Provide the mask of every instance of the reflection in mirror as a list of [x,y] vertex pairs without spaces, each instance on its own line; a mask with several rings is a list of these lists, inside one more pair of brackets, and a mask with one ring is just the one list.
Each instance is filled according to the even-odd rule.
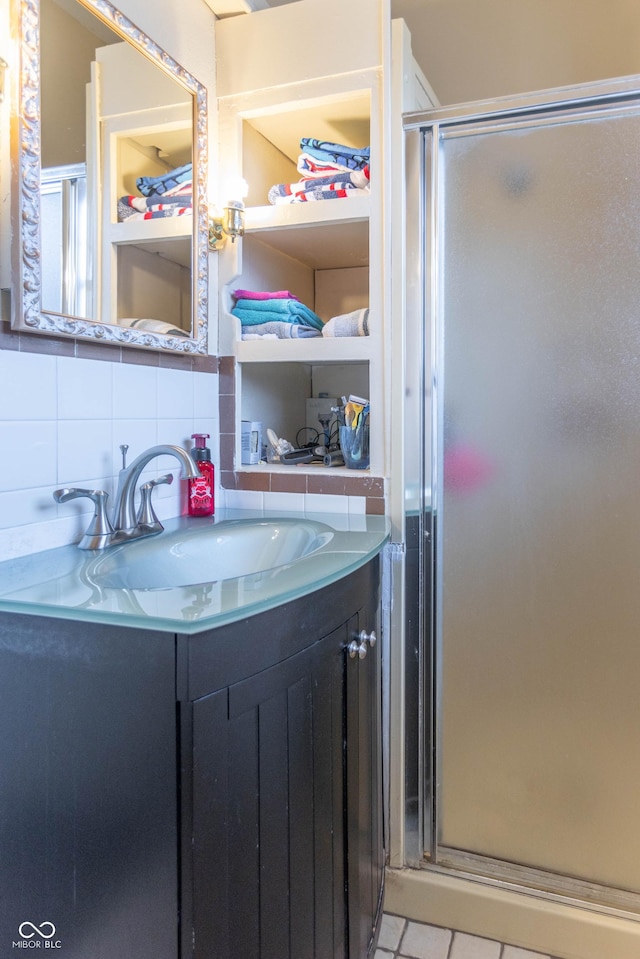
[[14,291],[13,327],[182,352],[207,352],[206,89],[106,0],[20,0],[21,83],[17,165],[16,222],[19,226],[15,255],[20,288]]
[[88,236],[89,214],[87,199],[87,164],[84,162],[65,166],[42,166],[40,181],[41,197],[42,298],[43,310],[90,318],[97,316],[93,295],[92,260],[97,241],[95,235]]

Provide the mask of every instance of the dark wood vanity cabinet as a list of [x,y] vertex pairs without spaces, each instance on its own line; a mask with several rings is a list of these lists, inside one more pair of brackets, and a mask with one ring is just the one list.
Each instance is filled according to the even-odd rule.
[[[0,956],[11,951],[22,923],[53,923],[65,955],[157,959],[364,959],[372,951],[383,880],[379,644],[367,646],[365,658],[348,656],[347,646],[363,631],[378,630],[378,564],[375,560],[336,584],[254,617],[190,636],[23,616],[4,617],[0,650],[0,841],[3,894],[0,898]],[[22,932],[39,937],[29,925]]]
[[19,955],[18,949],[51,949],[49,953],[67,957],[175,959],[178,939],[178,889],[176,881],[176,852],[178,832],[175,718],[175,640],[171,634],[4,613],[0,618],[0,956]]
[[[384,853],[382,790],[381,708],[381,657],[378,639],[380,632],[375,627],[375,646],[370,645],[364,658],[347,659],[345,699],[346,743],[345,759],[346,779],[347,874],[349,934],[349,959],[358,959],[368,954],[378,913],[381,909],[381,896],[383,887]],[[376,626],[373,610],[365,608],[365,615],[359,617],[356,642],[361,643],[362,630],[367,633]]]
[[362,631],[378,630],[378,574],[376,561],[338,583],[272,611],[189,640],[188,696],[182,712],[184,755],[191,746],[192,762],[187,774],[193,821],[185,837],[183,872],[191,881],[192,921],[184,923],[184,955],[192,942],[194,959],[363,959],[371,952],[381,902],[383,870],[380,707],[380,646],[368,644],[364,658],[348,656],[348,646]]
[[292,957],[299,959],[330,959],[344,954],[345,931],[342,736],[342,664],[346,633],[345,626],[301,652],[252,677],[193,703],[193,850],[194,954],[197,959]]

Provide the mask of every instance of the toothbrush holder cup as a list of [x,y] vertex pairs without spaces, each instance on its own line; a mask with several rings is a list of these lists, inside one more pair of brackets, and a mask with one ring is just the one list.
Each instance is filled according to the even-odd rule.
[[346,468],[353,469],[368,469],[370,460],[369,451],[369,419],[368,414],[362,414],[356,428],[345,425],[340,425],[340,445]]

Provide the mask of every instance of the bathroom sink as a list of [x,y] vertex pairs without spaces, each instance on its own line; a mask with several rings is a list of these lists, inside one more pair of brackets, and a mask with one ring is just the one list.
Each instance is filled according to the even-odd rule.
[[89,579],[99,587],[149,590],[202,584],[266,572],[294,562],[319,550],[334,537],[333,529],[314,520],[279,518],[271,520],[229,520],[214,524],[197,525],[139,540],[110,549],[96,559],[87,572]]

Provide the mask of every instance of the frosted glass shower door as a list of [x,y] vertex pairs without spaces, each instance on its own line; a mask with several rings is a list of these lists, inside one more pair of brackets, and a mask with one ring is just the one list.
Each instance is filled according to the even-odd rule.
[[588,119],[556,119],[443,137],[438,148],[441,196],[438,211],[441,287],[436,380],[438,384],[437,659],[439,666],[438,842],[445,847],[640,892],[640,117],[629,111]]

